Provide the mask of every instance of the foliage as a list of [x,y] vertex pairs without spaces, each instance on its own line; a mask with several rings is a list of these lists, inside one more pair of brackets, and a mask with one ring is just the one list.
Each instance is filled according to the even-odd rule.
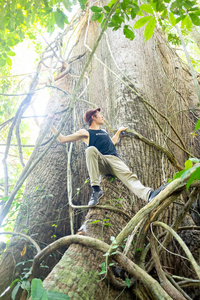
[[15,53],[12,48],[27,37],[31,39],[36,39],[36,33],[33,29],[39,24],[43,27],[46,28],[49,33],[52,33],[55,29],[56,25],[63,30],[64,25],[68,23],[68,19],[65,12],[70,10],[73,3],[68,0],[61,1],[51,0],[37,1],[25,0],[20,0],[18,1],[14,0],[6,1],[1,0],[0,3],[1,18],[0,31],[0,66],[2,67],[7,64],[11,67],[12,63],[11,57],[15,55]]
[[41,279],[34,278],[32,281],[31,286],[31,294],[32,300],[66,300],[70,300],[69,296],[66,295],[59,292],[52,291],[48,291],[44,289]]
[[199,180],[200,178],[200,167],[195,168],[197,167],[192,163],[200,163],[200,160],[196,158],[189,158],[185,163],[185,169],[179,172],[174,175],[174,179],[181,178],[182,180],[183,181],[189,174],[192,170],[196,169],[192,174],[189,179],[186,185],[186,187],[188,190],[190,186],[195,180]]
[[[9,173],[9,191],[11,191],[16,182],[17,179],[23,168],[20,162],[19,157],[18,148],[11,146],[9,152],[7,162]],[[0,104],[1,108],[0,119],[0,124],[5,124],[3,123],[7,121],[13,116],[14,116],[19,105],[19,97],[6,97],[0,94]],[[0,93],[5,94],[9,93],[14,94],[18,92],[19,88],[18,83],[16,77],[11,77],[11,68],[7,65],[1,68],[0,86]],[[13,200],[12,206],[3,225],[5,231],[12,231],[17,213],[21,204],[24,187],[22,187],[18,192],[14,201]],[[20,130],[22,144],[28,144],[30,139],[30,127],[28,122],[21,121]],[[8,132],[11,122],[7,122],[5,126],[0,127],[0,134],[1,144],[4,144],[0,147],[4,152],[6,143]],[[26,161],[31,153],[32,148],[24,148],[23,151],[24,160]],[[1,192],[4,189],[1,189],[0,193],[0,201],[6,202],[8,199],[8,197],[3,197],[3,194]],[[14,131],[12,139],[12,144],[17,144],[17,140]],[[0,184],[3,188],[3,178],[0,178]],[[23,88],[23,84],[21,82],[21,88]],[[3,152],[1,152],[1,155],[3,159]],[[11,237],[9,234],[8,241]]]
[[[192,170],[195,170],[192,174],[188,180],[187,184],[186,185],[187,190],[195,180],[199,180],[200,178],[200,166],[196,168],[196,166],[192,164],[195,164],[200,163],[200,159],[196,158],[190,158],[185,162],[185,166],[184,170],[181,171],[177,173],[175,173],[174,178],[174,179],[181,178],[182,180],[183,181],[189,174]],[[196,122],[195,131],[199,130],[200,128],[200,119]],[[191,134],[194,136],[196,135],[195,132]]]
[[[15,54],[14,46],[21,42],[27,37],[34,41],[40,28],[45,28],[51,35],[56,28],[63,29],[68,22],[67,12],[71,10],[75,0],[65,0],[61,1],[49,0],[40,1],[22,0],[17,1],[15,0],[6,1],[0,0],[1,20],[0,31],[1,36],[0,43],[0,66],[3,67],[6,65],[11,66],[13,57]],[[140,4],[137,0],[125,0],[119,2],[115,11],[108,23],[108,26],[115,30],[123,27],[123,32],[126,38],[133,40],[135,37],[135,30],[145,26],[144,35],[146,41],[152,37],[156,24],[160,25],[165,32],[166,26],[174,26],[180,22],[182,30],[191,31],[193,25],[200,26],[200,12],[197,0],[192,1],[184,0],[152,0],[147,3]],[[103,26],[106,18],[111,8],[118,0],[111,0],[106,6],[102,7],[93,6],[91,9],[93,12],[92,21],[98,21]],[[179,43],[179,40],[175,34],[169,32],[169,40],[175,43]],[[84,10],[87,0],[79,0],[80,7]],[[136,25],[132,26],[126,22],[136,19]]]
[[[10,288],[12,288],[15,284],[15,286],[12,291],[11,298],[12,296],[12,300],[15,300],[17,294],[20,288],[23,290],[26,290],[27,294],[27,298],[29,298],[30,297],[31,285],[29,280],[28,279],[31,273],[31,268],[25,270],[24,274],[22,273],[23,276],[20,276],[20,279],[16,279],[11,283]],[[23,263],[22,261],[20,264]]]
[[[197,1],[179,0],[174,1],[168,0],[151,0],[148,4],[144,4],[140,5],[138,1],[124,0],[122,2],[118,3],[117,7],[108,24],[113,30],[117,30],[123,26],[123,31],[125,36],[131,40],[133,40],[135,36],[134,29],[138,29],[145,26],[144,35],[146,41],[152,37],[155,27],[156,23],[163,27],[167,19],[172,28],[179,23],[181,24],[181,28],[190,31],[193,25],[200,26],[200,11],[197,4]],[[108,14],[111,8],[117,0],[111,0],[107,6],[101,7],[94,6],[90,9],[94,12],[92,19],[94,21],[99,20],[97,21],[103,25]],[[134,26],[127,25],[126,22],[134,19],[137,19]]]
[[21,280],[17,279],[13,281],[10,287],[11,287],[15,284],[16,284],[12,292],[12,300],[15,300],[16,298],[17,293],[19,289],[20,288],[27,291],[27,299],[31,296],[33,300],[70,300],[69,296],[66,295],[59,292],[52,291],[48,291],[44,289],[41,279],[34,278],[30,285],[30,281],[26,279]]

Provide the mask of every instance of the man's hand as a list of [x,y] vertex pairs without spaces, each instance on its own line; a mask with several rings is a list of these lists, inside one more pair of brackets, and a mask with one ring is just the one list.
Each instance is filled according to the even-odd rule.
[[127,130],[129,128],[125,127],[120,127],[116,133],[111,139],[114,145],[116,145],[117,142],[119,138],[120,133],[123,131]]
[[126,131],[128,128],[129,127],[120,127],[118,130],[118,132]]

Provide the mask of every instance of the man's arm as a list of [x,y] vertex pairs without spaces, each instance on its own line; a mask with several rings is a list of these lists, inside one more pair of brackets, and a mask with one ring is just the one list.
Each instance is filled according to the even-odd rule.
[[[79,141],[80,140],[88,137],[89,133],[84,129],[82,129],[78,131],[73,134],[65,136],[61,134],[59,134],[57,138],[59,142],[63,143]],[[54,135],[56,135],[58,131],[57,130],[55,127],[56,126],[51,125],[51,129]]]
[[116,133],[111,139],[114,145],[116,145],[117,142],[119,138],[121,132],[126,130],[129,128],[127,127],[120,127]]

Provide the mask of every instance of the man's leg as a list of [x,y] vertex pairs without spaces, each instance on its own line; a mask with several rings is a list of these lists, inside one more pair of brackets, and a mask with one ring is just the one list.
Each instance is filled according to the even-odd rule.
[[152,189],[143,185],[142,184],[138,179],[136,175],[132,173],[126,164],[119,158],[114,156],[108,155],[105,156],[105,157],[109,163],[112,169],[112,173],[120,179],[135,195],[144,200],[148,202],[149,195],[152,190]]
[[86,162],[90,178],[90,182],[93,189],[93,193],[92,194],[89,202],[88,205],[91,206],[98,204],[99,200],[103,193],[100,188],[100,173],[106,175],[106,174],[110,174],[111,170],[109,165],[107,161],[102,154],[98,151],[96,147],[91,146],[86,149]]

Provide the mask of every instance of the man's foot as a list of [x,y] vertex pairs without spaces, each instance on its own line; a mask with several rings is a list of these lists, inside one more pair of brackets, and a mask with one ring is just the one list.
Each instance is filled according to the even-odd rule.
[[93,190],[90,200],[88,204],[88,206],[94,206],[98,204],[99,202],[100,197],[104,194],[103,193],[101,189],[99,191],[95,191]]
[[163,190],[165,189],[165,188],[169,183],[166,184],[160,187],[156,190],[155,191],[151,191],[149,195],[148,202],[149,202],[155,197]]

